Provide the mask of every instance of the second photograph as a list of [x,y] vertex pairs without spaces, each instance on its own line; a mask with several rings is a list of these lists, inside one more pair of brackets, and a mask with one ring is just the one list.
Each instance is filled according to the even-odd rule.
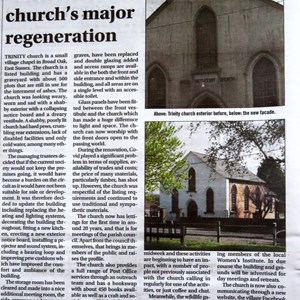
[[262,120],[258,121],[163,122],[146,122],[145,127],[145,249],[161,249],[251,251],[285,251],[285,139],[285,120]]

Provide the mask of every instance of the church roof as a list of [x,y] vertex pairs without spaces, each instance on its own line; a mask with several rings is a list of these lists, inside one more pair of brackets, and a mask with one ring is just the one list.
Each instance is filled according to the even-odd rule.
[[[173,2],[177,0],[165,0],[151,15],[147,18],[146,23],[148,24],[158,15],[159,15],[162,10],[163,10]],[[281,4],[272,0],[259,0],[262,2],[267,3],[265,4],[273,6],[277,8],[283,9],[284,6]]]
[[[216,164],[214,168],[214,171],[220,175],[224,177],[229,179],[236,180],[249,181],[259,183],[265,183],[265,182],[245,167],[240,164],[236,162],[235,162],[233,167],[229,170],[226,168],[226,164],[224,159],[221,159],[217,158],[216,160]],[[194,154],[195,156],[209,167],[211,168],[210,164],[209,166],[208,156],[204,154],[192,151],[190,153]]]

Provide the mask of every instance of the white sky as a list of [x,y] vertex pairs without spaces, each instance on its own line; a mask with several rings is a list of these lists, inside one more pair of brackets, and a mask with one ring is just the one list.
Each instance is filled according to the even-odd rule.
[[146,0],[146,7],[147,13],[147,17],[161,5],[165,0]]
[[[183,152],[187,153],[190,151],[194,151],[205,154],[205,149],[210,146],[209,136],[206,131],[208,129],[203,125],[198,128],[196,132],[190,135],[189,127],[191,122],[171,122],[178,127],[182,126],[182,128],[177,134],[178,138],[186,145],[183,148]],[[245,163],[248,169],[255,174],[257,174],[257,169],[260,164],[260,160],[257,159],[257,155],[247,156],[245,160]]]

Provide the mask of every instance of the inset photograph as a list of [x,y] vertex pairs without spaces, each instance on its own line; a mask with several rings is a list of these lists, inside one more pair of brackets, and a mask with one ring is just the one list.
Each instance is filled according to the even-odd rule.
[[284,93],[284,10],[283,1],[261,0],[166,0],[147,0],[146,43],[146,100],[145,107],[154,109],[173,108],[241,108],[281,106],[285,104]]
[[145,249],[219,250],[240,251],[285,251],[285,131],[285,120],[266,120],[262,121],[179,122],[146,122],[145,127]]

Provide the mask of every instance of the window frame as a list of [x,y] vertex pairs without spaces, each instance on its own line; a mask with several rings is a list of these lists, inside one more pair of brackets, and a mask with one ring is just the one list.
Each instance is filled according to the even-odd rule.
[[236,185],[233,185],[231,189],[231,212],[236,213],[237,211],[237,189]]
[[188,192],[196,192],[196,172],[194,168],[192,167],[190,167],[188,173]]
[[[147,108],[154,108],[158,109],[162,108],[166,108],[167,92],[167,77],[163,70],[158,66],[156,65],[149,71],[147,79]],[[151,80],[153,79],[159,81],[155,83],[154,86],[150,86],[152,85]]]
[[[212,9],[207,6],[203,6],[198,12],[196,18],[195,24],[196,44],[196,58],[197,62],[196,64],[199,71],[203,70],[204,71],[212,69],[216,69],[218,66],[218,44],[217,23],[217,19],[216,15]],[[203,40],[205,43],[204,45]]]
[[175,187],[172,191],[172,200],[171,205],[172,205],[171,209],[172,213],[177,213],[179,209],[179,193],[177,189]]
[[250,190],[248,186],[247,185],[244,189],[244,211],[247,212],[249,211],[250,197]]
[[206,192],[206,214],[214,214],[214,192],[212,188],[208,188]]
[[[252,85],[253,103],[253,107],[260,107],[279,106],[279,97],[278,78],[276,66],[272,60],[265,56],[261,56],[255,63],[253,67],[252,74]],[[258,95],[261,94],[261,96]]]

